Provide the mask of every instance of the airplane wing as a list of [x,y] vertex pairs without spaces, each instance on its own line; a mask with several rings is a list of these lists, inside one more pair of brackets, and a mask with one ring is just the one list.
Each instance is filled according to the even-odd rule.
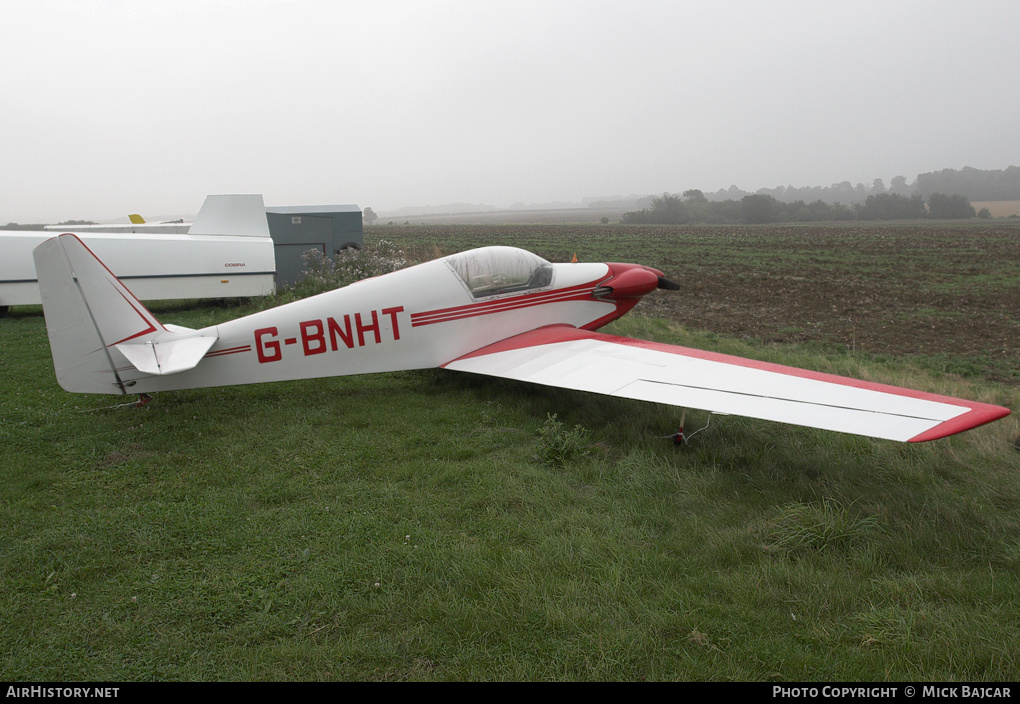
[[996,420],[1010,413],[1002,407],[689,348],[631,339],[559,325],[537,329],[488,346],[446,364],[445,368],[621,397],[781,422],[898,441],[918,442],[937,439]]

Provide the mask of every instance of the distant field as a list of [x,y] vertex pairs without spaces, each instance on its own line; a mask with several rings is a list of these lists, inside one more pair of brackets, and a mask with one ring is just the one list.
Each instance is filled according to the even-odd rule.
[[[576,208],[578,209],[508,210],[409,216],[381,216],[379,222],[383,224],[390,223],[397,224],[426,225],[458,224],[557,224],[598,223],[603,217],[618,223],[626,211],[621,209]],[[373,228],[368,228],[366,234],[371,232]]]
[[[380,216],[379,224],[442,225],[458,225],[465,224],[488,225],[523,224],[575,224],[598,223],[605,217],[611,223],[619,223],[624,213],[638,208],[616,209],[577,208],[569,209],[505,210],[462,213],[435,214],[411,216]],[[994,218],[1004,218],[1013,215],[1020,216],[1020,200],[1012,201],[971,201],[976,212],[986,207]]]
[[1012,201],[972,201],[971,204],[977,212],[983,208],[987,208],[993,217],[1008,217],[1014,215],[1020,217],[1020,200],[1014,200]]

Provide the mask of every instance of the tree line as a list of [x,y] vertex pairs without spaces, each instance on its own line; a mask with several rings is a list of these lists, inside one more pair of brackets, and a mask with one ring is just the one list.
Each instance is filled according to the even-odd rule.
[[[801,200],[809,204],[817,200],[829,203],[841,203],[849,206],[864,202],[868,196],[886,193],[906,197],[919,195],[926,199],[935,194],[961,194],[974,201],[1020,200],[1020,167],[1011,166],[1003,170],[982,170],[968,167],[958,170],[950,169],[918,174],[914,182],[910,184],[904,176],[895,176],[887,187],[881,178],[875,178],[870,186],[860,183],[854,185],[846,181],[826,187],[816,186],[807,187],[779,186],[772,188],[760,188],[753,192],[746,192],[734,186],[705,194],[709,201],[738,200],[747,195],[771,195],[781,202],[790,203]],[[638,207],[647,207],[647,203],[637,203]]]
[[962,170],[944,169],[940,171],[918,174],[915,182],[912,186],[913,191],[927,197],[935,193],[957,193],[964,194],[973,201],[1007,201],[1020,199],[1020,167],[1010,166],[1003,170],[982,170],[966,166]]
[[[35,224],[22,224],[10,222],[5,225],[0,225],[0,230],[31,231],[43,231],[46,225],[41,223]],[[55,225],[69,227],[81,225],[95,225],[95,222],[88,220],[68,220]]]
[[625,215],[625,222],[726,222],[817,221],[990,217],[988,210],[973,213],[969,201],[1020,200],[1020,167],[1010,166],[1002,170],[983,170],[967,167],[919,174],[912,184],[903,176],[895,176],[888,187],[877,177],[870,186],[844,182],[825,187],[816,186],[808,187],[780,186],[749,192],[735,186],[708,193],[693,189],[678,195],[649,196],[631,201],[639,209]]
[[700,190],[690,189],[679,195],[666,193],[652,199],[650,207],[626,213],[621,217],[624,224],[680,224],[696,222],[709,223],[751,223],[874,220],[919,219],[923,218],[948,219],[990,217],[988,210],[984,208],[978,214],[965,195],[933,193],[926,199],[920,194],[908,196],[885,192],[867,196],[863,203],[846,204],[837,202],[829,203],[819,199],[809,203],[802,200],[784,202],[767,193],[748,194],[737,200],[710,201]]

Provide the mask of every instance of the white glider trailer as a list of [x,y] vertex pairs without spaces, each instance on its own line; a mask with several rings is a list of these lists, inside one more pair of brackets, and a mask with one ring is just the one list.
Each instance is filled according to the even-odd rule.
[[[96,232],[85,228],[75,233],[98,258],[142,300],[225,298],[269,295],[275,291],[275,254],[262,195],[209,195],[186,234]],[[50,232],[9,231],[0,233],[0,315],[11,306],[41,304],[41,299],[32,252],[38,245],[60,233]]]

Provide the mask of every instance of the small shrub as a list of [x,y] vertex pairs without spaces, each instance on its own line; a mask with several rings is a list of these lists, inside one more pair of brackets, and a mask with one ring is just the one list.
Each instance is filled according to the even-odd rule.
[[573,429],[565,429],[563,423],[559,421],[556,414],[547,414],[547,418],[542,428],[538,430],[539,440],[539,448],[536,456],[544,463],[553,466],[562,466],[570,461],[589,455],[592,450],[589,440],[590,431],[577,424]]
[[381,240],[374,246],[367,246],[360,249],[347,248],[341,251],[333,258],[327,257],[317,250],[311,249],[304,253],[303,258],[305,268],[300,279],[281,293],[290,299],[303,298],[345,286],[358,281],[392,272],[406,267],[410,263],[402,250],[388,241]]

